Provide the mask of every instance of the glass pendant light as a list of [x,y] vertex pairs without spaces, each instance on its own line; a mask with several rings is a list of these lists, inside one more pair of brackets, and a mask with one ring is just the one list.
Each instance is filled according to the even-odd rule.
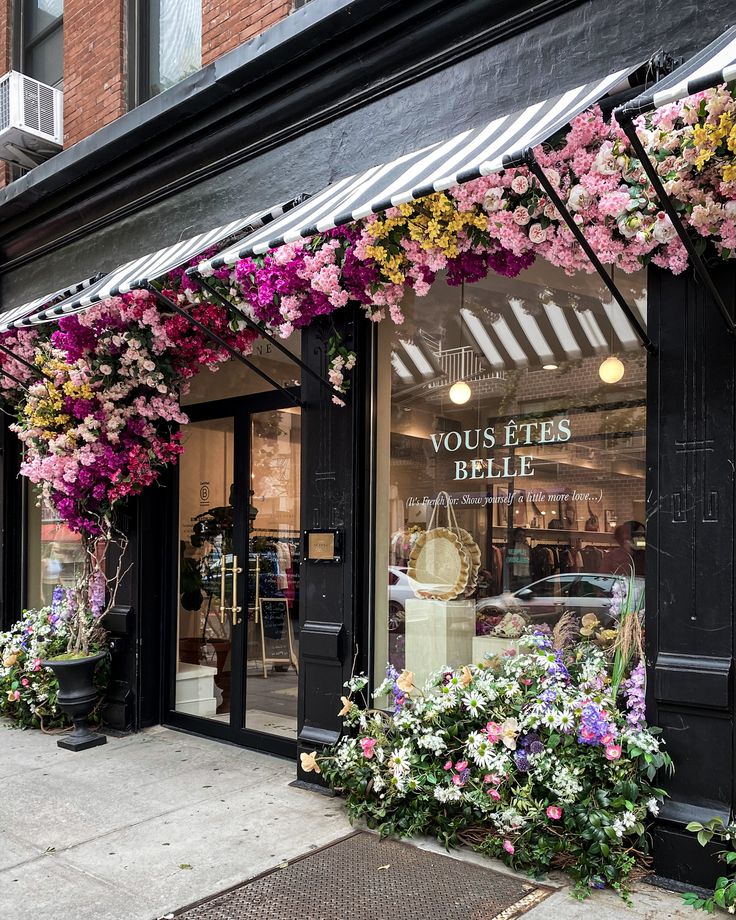
[[460,329],[460,355],[461,359],[460,378],[450,388],[449,393],[449,397],[452,402],[457,405],[465,405],[471,398],[472,394],[472,390],[468,383],[464,380],[466,368],[465,359],[465,349],[464,349],[462,332],[464,301],[464,281],[461,286]]
[[[617,383],[623,378],[625,371],[625,367],[622,361],[614,354],[610,354],[601,364],[599,368],[599,374],[600,378],[604,383],[611,384]],[[613,352],[613,325],[609,317],[610,331],[610,351]],[[611,279],[614,279],[615,266],[611,265]]]

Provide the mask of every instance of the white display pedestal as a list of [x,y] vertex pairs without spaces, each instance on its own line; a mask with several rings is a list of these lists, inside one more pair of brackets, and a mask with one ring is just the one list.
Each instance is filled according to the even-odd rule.
[[514,639],[490,636],[475,636],[472,641],[472,663],[478,664],[487,658],[502,655],[509,649],[517,650],[516,640]]
[[176,675],[176,711],[204,717],[215,717],[217,706],[217,701],[214,680],[217,673],[217,667],[181,662]]
[[410,597],[405,604],[405,668],[414,673],[414,685],[421,687],[431,672],[446,666],[455,669],[471,663],[473,638],[475,634],[475,602],[467,600],[445,601]]

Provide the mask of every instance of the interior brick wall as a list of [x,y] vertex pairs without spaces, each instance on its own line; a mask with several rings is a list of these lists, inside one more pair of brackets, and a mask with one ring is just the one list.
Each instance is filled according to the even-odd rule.
[[66,0],[64,11],[64,146],[68,147],[116,119],[126,111],[126,51],[125,0]]
[[203,32],[202,39],[202,65],[206,66],[226,52],[232,50],[289,15],[293,7],[292,0],[202,0],[202,11]]

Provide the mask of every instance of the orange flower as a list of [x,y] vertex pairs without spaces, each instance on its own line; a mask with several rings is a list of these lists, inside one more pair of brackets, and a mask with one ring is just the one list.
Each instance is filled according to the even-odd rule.
[[317,761],[316,755],[316,751],[309,753],[303,753],[300,755],[301,767],[304,772],[312,772],[321,773],[321,769]]
[[349,698],[341,696],[342,707],[338,714],[339,717],[343,717],[347,715],[350,711],[353,705]]
[[2,660],[3,666],[7,668],[11,667],[16,664],[18,657],[18,653],[12,653]]
[[470,684],[473,678],[469,666],[464,666],[461,672],[460,683],[461,686],[466,687]]
[[414,678],[413,672],[404,669],[396,682],[396,686],[402,693],[409,694],[414,690],[413,678]]

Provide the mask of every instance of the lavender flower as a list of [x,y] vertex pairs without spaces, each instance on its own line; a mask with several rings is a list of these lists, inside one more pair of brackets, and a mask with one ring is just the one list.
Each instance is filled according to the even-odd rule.
[[628,712],[626,716],[627,722],[636,729],[643,729],[646,721],[645,686],[646,674],[644,664],[641,660],[632,671],[628,680],[624,682],[624,690]]
[[92,576],[89,595],[91,613],[95,619],[100,617],[105,607],[106,595],[106,584],[102,573],[98,571]]
[[54,589],[52,594],[51,613],[51,622],[55,624],[63,614],[63,608],[65,593],[63,588],[58,584]]

